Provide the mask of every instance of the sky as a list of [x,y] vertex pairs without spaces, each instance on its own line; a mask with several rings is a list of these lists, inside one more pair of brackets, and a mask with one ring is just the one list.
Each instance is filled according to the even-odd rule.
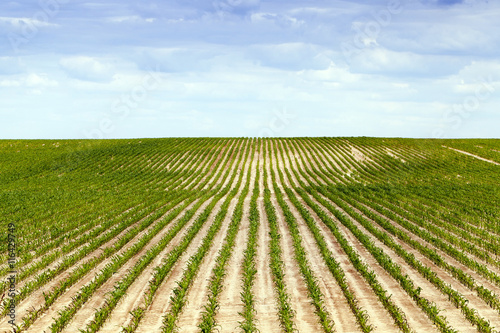
[[302,0],[180,0],[158,1],[100,0],[95,2],[80,0],[5,1],[0,2],[0,139],[142,138],[147,137],[253,137],[356,136],[435,138],[500,138],[500,1],[476,0]]

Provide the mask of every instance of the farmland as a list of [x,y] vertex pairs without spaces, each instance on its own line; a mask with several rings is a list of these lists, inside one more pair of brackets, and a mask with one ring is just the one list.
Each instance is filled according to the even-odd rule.
[[103,140],[0,140],[1,282],[0,331],[43,332],[329,332],[493,332],[500,328],[500,140],[431,140],[426,139],[364,138],[190,138]]

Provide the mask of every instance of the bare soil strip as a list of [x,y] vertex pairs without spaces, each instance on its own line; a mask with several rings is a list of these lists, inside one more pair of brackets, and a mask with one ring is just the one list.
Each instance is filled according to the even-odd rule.
[[254,286],[255,298],[256,320],[258,329],[262,332],[276,333],[282,331],[280,325],[277,309],[277,305],[270,267],[270,261],[269,252],[270,244],[269,227],[267,223],[267,216],[265,212],[263,200],[264,187],[263,178],[263,164],[264,156],[261,149],[259,160],[260,177],[259,184],[260,193],[258,199],[258,206],[260,218],[260,223],[256,261],[257,272]]
[[245,184],[247,178],[247,174],[244,170],[249,167],[249,161],[247,161],[243,170],[242,181],[237,195],[232,199],[226,216],[219,231],[215,237],[211,247],[209,251],[204,258],[197,275],[189,291],[186,304],[182,312],[179,317],[178,322],[179,332],[197,332],[203,310],[208,298],[208,287],[213,269],[216,264],[216,259],[219,252],[223,245],[224,241],[234,210]]
[[[329,249],[341,266],[345,274],[346,280],[349,286],[359,303],[360,307],[366,311],[369,317],[369,321],[374,327],[374,332],[378,332],[382,333],[389,332],[399,332],[398,328],[394,323],[394,321],[387,310],[383,306],[375,294],[370,286],[363,277],[354,267],[338,242],[327,226],[320,222],[317,225],[325,239]],[[298,199],[316,221],[321,221],[317,215],[303,200],[300,196],[297,196]],[[329,216],[334,220],[334,216],[328,212]],[[433,332],[432,328],[429,332]],[[328,210],[322,209],[326,212]]]
[[[408,252],[413,254],[418,261],[432,269],[437,275],[441,279],[462,295],[467,298],[471,307],[477,310],[479,315],[483,317],[491,323],[493,327],[500,327],[500,317],[497,311],[496,311],[486,304],[482,299],[477,296],[477,294],[466,287],[452,276],[449,272],[438,266],[429,259],[416,250],[397,238],[392,237],[394,241],[403,247]],[[371,221],[368,217],[365,216],[366,219],[370,220],[375,227],[383,232],[383,228],[377,225],[375,221]],[[354,210],[363,215],[361,212],[356,209]],[[477,277],[482,280],[481,277],[474,274]],[[494,290],[499,288],[495,288]]]
[[[280,142],[284,145],[284,149],[288,149],[289,152],[291,156],[289,163],[288,161],[288,166],[293,168],[297,170],[298,168],[298,163],[302,162],[301,161],[297,152],[293,149],[291,144],[287,144],[289,143],[282,141],[284,142]],[[307,183],[307,180],[303,178],[302,177],[300,174],[299,176],[304,183]]]
[[[53,280],[34,292],[17,306],[16,311],[19,318],[23,318],[29,311],[37,308],[37,306],[45,303],[45,299],[43,293],[48,293],[55,288],[75,270],[83,263],[100,255],[104,250],[104,248],[111,246],[120,239],[117,236],[95,251],[94,251],[65,271],[57,276]],[[93,269],[89,271],[86,275],[63,294],[57,302],[50,307],[46,313],[41,315],[37,322],[39,322],[45,318],[44,320],[49,321],[57,315],[57,311],[51,312],[51,309],[60,308],[59,305],[66,296],[67,302],[63,304],[66,305],[70,303],[71,299],[78,291],[82,287],[94,279],[95,275],[103,269],[113,258],[107,258]],[[116,253],[119,254],[124,252],[153,227],[157,220],[144,230],[139,233]],[[8,318],[3,318],[0,322],[0,329],[8,326],[7,322]],[[135,226],[148,217],[146,217],[134,223]],[[119,234],[121,235],[125,235],[125,231]],[[154,213],[152,211],[148,216]],[[130,227],[126,229],[130,231]],[[49,312],[53,315],[48,315]],[[159,220],[163,218],[164,214]]]
[[[291,209],[298,222],[298,226],[303,240],[303,245],[307,253],[308,261],[310,266],[318,280],[321,291],[324,296],[325,305],[331,316],[337,332],[357,332],[359,329],[356,319],[349,306],[345,298],[341,289],[336,282],[334,277],[323,260],[321,254],[313,236],[305,224],[295,206],[289,204]],[[299,195],[295,193],[296,197]]]
[[[433,245],[422,239],[417,235],[401,226],[396,222],[388,219],[377,211],[368,206],[363,204],[366,208],[370,210],[374,213],[385,218],[395,227],[401,230],[410,236],[426,244],[426,246],[434,249],[438,251],[444,255],[446,255],[444,252]],[[492,264],[487,262],[473,254],[469,252],[465,251],[461,249],[457,249],[465,256],[488,268],[488,270],[497,274],[500,274],[500,268],[492,265]],[[400,215],[390,209],[386,207],[386,209],[390,211],[399,217],[412,224],[417,228],[422,230],[426,230],[418,225],[412,221],[400,216]],[[442,242],[449,245],[454,246],[454,244],[452,244],[448,241],[439,237],[440,236],[435,234],[431,231],[428,232],[435,237],[440,238]],[[463,239],[459,235],[453,234],[457,237]],[[459,264],[454,258],[453,260]]]
[[[362,225],[329,200],[329,202],[351,220],[360,230],[372,240],[374,244],[385,252],[391,258],[393,262],[399,265],[404,273],[407,274],[414,283],[422,288],[421,295],[436,304],[439,308],[443,310],[443,315],[448,319],[449,323],[452,327],[460,328],[460,332],[474,332],[477,330],[465,319],[460,310],[456,308],[440,290],[439,290],[410,266],[390,248],[386,246],[375,237],[370,234]],[[393,299],[403,310],[407,314],[407,318],[410,326],[418,332],[428,332],[427,324],[428,319],[422,311],[404,291],[400,288],[400,294]],[[378,265],[376,261],[361,243],[359,243],[347,228],[339,224],[344,233],[355,246],[362,256],[367,259],[371,267],[375,269],[374,265]],[[381,278],[381,283],[387,291],[389,289],[384,285],[390,281],[399,287],[399,285],[384,269],[382,273],[388,277]],[[417,322],[417,317],[421,317]],[[379,274],[376,269],[377,275]],[[403,300],[408,299],[408,301]]]
[[[386,332],[399,332],[398,328],[395,324],[389,313],[380,302],[378,298],[373,292],[370,286],[358,271],[354,267],[338,242],[327,226],[320,222],[317,225],[324,237],[329,249],[341,266],[343,270],[350,289],[355,296],[361,308],[365,310],[369,316],[369,320],[373,327],[375,332],[385,333]],[[300,196],[296,194],[297,199],[309,212],[315,221],[322,221],[317,215],[305,202]],[[340,312],[338,302],[334,307],[341,313],[339,322],[340,323],[344,322],[348,318],[355,317],[349,308],[349,316],[343,311]],[[335,217],[325,209],[324,210],[333,220]],[[294,174],[292,174],[292,180],[298,184]],[[333,294],[336,296],[342,295],[341,290],[338,294]],[[301,229],[307,229],[306,226],[301,225]],[[346,327],[352,328],[351,324],[346,325]],[[343,332],[338,327],[337,332]],[[359,329],[356,324],[356,330],[352,331],[358,331]],[[301,234],[306,236],[309,232]],[[332,276],[329,271],[327,276]],[[345,298],[342,296],[343,302],[345,302]],[[326,275],[317,275],[323,277]]]
[[[82,307],[75,315],[73,319],[68,326],[67,332],[72,332],[85,326],[84,324],[92,319],[95,309],[99,307],[104,302],[106,293],[113,290],[114,284],[124,277],[137,261],[165,235],[182,215],[180,214],[177,218],[172,221],[163,229],[140,251],[136,254],[109,279]],[[91,282],[94,278],[113,258],[108,258],[96,267],[83,278],[76,283],[57,300],[26,332],[42,332],[48,329],[52,323],[52,318],[58,317],[58,312],[71,303],[74,297],[80,290],[84,286]],[[156,222],[137,235],[121,249],[116,253],[119,255],[123,253],[152,228]]]
[[236,246],[230,259],[227,264],[226,276],[224,280],[224,288],[220,295],[219,303],[220,305],[219,311],[216,316],[216,320],[220,327],[221,332],[237,332],[239,323],[243,319],[239,314],[243,309],[243,303],[240,298],[242,290],[241,280],[242,281],[241,267],[244,257],[244,252],[243,250],[246,246],[248,240],[249,220],[250,199],[254,189],[258,159],[256,152],[251,167],[251,175],[249,191],[247,196],[244,200],[243,213],[240,229],[237,235],[235,243]]
[[[321,332],[322,328],[319,323],[318,318],[315,312],[314,308],[308,295],[308,290],[303,277],[300,272],[298,265],[295,259],[292,237],[286,224],[283,212],[274,196],[271,200],[276,210],[278,228],[281,236],[280,240],[282,251],[282,259],[284,263],[284,281],[288,292],[290,296],[290,304],[295,313],[295,322],[296,326],[300,332]],[[267,163],[268,173],[268,187],[273,188],[271,177],[271,172],[277,173],[276,169],[280,163],[275,158],[274,154],[268,148],[268,151],[271,155],[274,170],[271,170],[269,163]],[[283,192],[282,184],[277,180],[278,185]]]
[[500,165],[500,163],[484,158],[465,151],[449,147],[443,145],[442,147],[450,149],[463,154],[470,156],[483,161],[497,165]]
[[[202,204],[193,217],[156,258],[143,272],[129,288],[126,294],[120,301],[100,331],[105,332],[119,332],[122,326],[126,326],[131,316],[129,312],[137,307],[142,299],[142,297],[148,288],[151,277],[154,272],[154,268],[160,265],[164,259],[173,248],[179,244],[184,235],[184,230],[187,230],[206,207],[210,204],[211,200],[208,200]],[[93,312],[88,313],[88,319],[82,314],[82,308],[65,331],[72,332],[73,327],[77,329],[86,325],[86,319],[93,320]],[[180,259],[179,267],[183,267],[182,257]],[[186,208],[186,210],[191,209],[194,203]],[[184,215],[184,211],[179,216],[180,219]],[[94,310],[99,307],[97,305],[90,310]],[[178,219],[171,222],[175,223]],[[154,245],[153,241],[149,243]],[[113,290],[109,288],[104,290],[109,290]],[[204,232],[203,228],[200,232]]]
[[[226,197],[225,195],[217,204],[212,211],[208,219],[198,234],[197,234],[188,248],[183,254],[172,270],[162,283],[156,292],[152,303],[145,313],[136,331],[139,332],[159,332],[163,324],[163,316],[168,312],[170,305],[170,299],[176,286],[178,281],[181,279],[184,272],[183,270],[191,256],[194,255],[207,233],[215,217]],[[229,208],[231,214],[236,203],[233,199]],[[234,164],[228,177],[229,179],[234,171],[235,173],[236,164]],[[227,225],[225,220],[222,227],[222,231],[227,230]],[[144,305],[144,300],[142,299],[136,304]],[[129,316],[125,325],[129,324],[132,318]],[[221,235],[221,231],[219,231],[218,236]],[[225,179],[224,184],[229,180]],[[195,288],[196,281],[192,288]],[[217,184],[221,182],[220,178]],[[201,272],[204,272],[202,268]],[[188,303],[189,306],[189,298]]]
[[[313,167],[310,163],[309,161],[310,159],[312,164],[314,161],[309,150],[306,149],[301,145],[297,143],[297,146],[299,150],[299,157],[300,155],[303,164],[305,164],[305,169],[304,166],[301,169],[305,171],[306,169],[311,170],[318,168],[317,167],[317,166]],[[325,185],[324,180],[320,178],[316,179],[309,177],[306,182],[308,183],[310,182],[316,185]],[[309,159],[305,158],[302,158],[305,155],[309,155]]]
[[[335,328],[337,332],[357,332],[359,329],[356,319],[349,306],[343,294],[342,290],[336,282],[334,277],[323,260],[319,249],[313,236],[303,220],[300,214],[294,205],[290,203],[289,207],[297,220],[297,224],[303,241],[303,246],[306,251],[309,264],[317,279],[322,293],[324,297],[325,306],[330,314],[332,319],[335,324]],[[285,167],[290,167],[288,158],[284,156],[280,157],[285,161]],[[292,189],[297,198],[300,196]],[[285,177],[285,181],[289,182],[289,178]],[[288,198],[284,199],[289,202]],[[286,185],[290,188],[292,186]]]
[[314,308],[308,295],[308,290],[305,282],[300,272],[298,265],[295,260],[293,246],[291,236],[285,223],[283,213],[278,204],[277,200],[273,198],[272,202],[276,209],[278,226],[280,231],[281,238],[281,242],[285,272],[284,280],[290,295],[290,303],[295,312],[295,322],[299,332],[321,332],[322,328],[319,323],[318,318],[315,312]]
[[351,147],[351,153],[353,157],[354,157],[357,162],[363,162],[369,159],[358,149],[352,146]]
[[[179,259],[168,276],[165,279],[160,287],[156,292],[152,303],[145,313],[137,329],[137,332],[159,332],[162,325],[163,315],[167,313],[170,302],[170,298],[173,294],[173,290],[177,284],[177,282],[182,276],[188,260],[196,251],[207,233],[209,228],[226,197],[223,197],[217,202],[208,219],[193,240],[187,249]],[[135,300],[134,309],[139,305],[143,306],[143,297],[147,287],[134,297]],[[125,326],[129,324],[132,317],[127,313],[126,321],[122,324]],[[163,255],[161,259],[165,258],[174,247],[170,245],[168,251]],[[176,241],[176,246],[184,236],[183,232]],[[199,214],[206,208],[205,207],[200,207]],[[191,223],[195,221],[197,217],[193,217],[190,222]],[[110,326],[109,324],[104,328],[109,331]],[[148,283],[151,278],[151,273],[148,276]],[[109,322],[113,322],[112,318]],[[155,262],[155,267],[158,265]]]
[[[478,313],[485,317],[488,320],[496,327],[500,327],[500,318],[498,312],[492,309],[472,291],[464,286],[447,271],[435,265],[432,261],[410,246],[397,238],[393,237],[393,240],[402,246],[405,250],[414,254],[416,258],[436,272],[439,277],[458,291],[465,297],[469,299],[471,306],[478,310]],[[473,270],[459,262],[439,249],[436,248],[431,244],[417,236],[411,233],[407,233],[410,238],[422,244],[425,244],[428,248],[432,249],[451,265],[460,269],[465,273],[469,274],[473,278],[475,282],[490,290],[500,296],[500,288],[493,284]],[[397,228],[401,230],[401,228],[381,214],[371,209],[371,211],[387,220]],[[373,221],[373,226],[380,230],[384,229]],[[352,208],[361,214],[362,214],[358,209]],[[365,218],[369,219],[366,215]]]
[[212,271],[216,264],[215,260],[219,251],[222,246],[224,238],[231,220],[231,217],[237,202],[237,198],[233,198],[228,209],[228,214],[224,220],[222,227],[214,239],[213,245],[209,252],[203,260],[198,274],[193,282],[189,292],[184,310],[180,315],[178,321],[179,332],[197,332],[201,317],[202,312],[206,303],[208,296],[208,291],[207,289]]

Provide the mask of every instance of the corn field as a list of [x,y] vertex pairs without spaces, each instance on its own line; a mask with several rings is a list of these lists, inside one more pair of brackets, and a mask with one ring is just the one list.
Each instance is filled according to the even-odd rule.
[[427,332],[497,332],[500,324],[500,140],[441,140],[378,138],[187,138],[110,140],[0,140],[0,173],[1,275],[0,332]]

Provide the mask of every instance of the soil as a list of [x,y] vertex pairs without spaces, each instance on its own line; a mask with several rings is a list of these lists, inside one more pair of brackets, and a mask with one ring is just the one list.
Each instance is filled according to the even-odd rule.
[[465,151],[456,149],[454,148],[448,147],[443,145],[442,147],[450,149],[463,154],[470,156],[483,161],[497,165],[500,165],[500,163],[484,158]]
[[[264,184],[271,190],[271,202],[276,210],[285,275],[283,279],[295,315],[293,320],[298,332],[323,332],[295,256],[295,252],[289,226],[271,185],[270,161],[276,175],[277,185],[297,222],[302,245],[306,251],[307,261],[322,294],[323,305],[337,332],[360,332],[360,327],[339,285],[325,262],[315,239],[301,215],[283,190],[289,188],[312,217],[330,252],[344,272],[347,285],[362,310],[366,312],[374,333],[399,332],[392,318],[361,273],[356,269],[332,232],[298,194],[295,187],[303,183],[314,187],[328,184],[323,178],[312,179],[307,171],[318,170],[335,184],[350,185],[354,182],[345,170],[332,176],[326,169],[344,168],[356,174],[356,169],[370,163],[377,170],[381,155],[386,154],[403,162],[426,158],[425,154],[412,148],[404,150],[383,146],[372,148],[351,144],[348,140],[332,142],[328,145],[306,142],[295,146],[286,141],[266,140],[250,166],[249,161],[232,166],[231,172],[243,177],[239,192],[231,202],[227,214],[186,295],[186,302],[177,322],[180,332],[200,332],[198,326],[208,298],[208,287],[219,252],[224,243],[231,217],[247,177],[247,169],[251,169],[250,190],[244,201],[243,215],[232,255],[227,264],[221,293],[218,299],[219,305],[215,318],[218,332],[240,332],[243,304],[241,298],[244,251],[248,243],[250,201],[257,170],[260,170],[258,206],[260,217],[257,242],[256,277],[253,287],[256,325],[260,332],[272,333],[284,331],[280,325],[277,296],[270,268],[270,230],[263,202]],[[145,299],[154,271],[181,241],[189,227],[209,203],[211,199],[203,203],[194,216],[130,286],[99,332],[118,332],[134,320],[130,312],[140,307],[146,309],[136,332],[161,332],[163,318],[169,311],[174,288],[182,277],[189,258],[197,251],[224,199],[223,197],[215,206],[204,225],[177,261],[155,294],[150,305],[145,308]],[[438,332],[438,329],[395,279],[382,267],[351,231],[347,228],[311,196],[309,196],[332,220],[350,245],[375,274],[377,280],[394,302],[405,314],[411,329],[415,332]],[[475,332],[476,330],[446,296],[394,251],[378,240],[357,221],[351,218],[352,223],[392,260],[422,290],[421,295],[436,305],[452,327],[461,332]],[[123,279],[144,254],[156,244],[185,212],[181,212],[179,216],[167,225],[143,248],[113,274],[74,315],[63,332],[79,332],[93,319],[96,309],[102,306],[116,283]],[[223,166],[216,168],[216,162],[238,157],[243,151],[226,154],[237,144],[235,139],[220,146],[212,163],[194,168],[197,159],[191,160],[188,165],[182,165],[177,161],[188,153],[181,153],[173,159],[159,153],[151,157],[151,168],[159,172],[187,168],[189,176],[211,171],[202,177],[209,180],[207,186],[226,185],[230,180],[221,178],[215,182],[213,177]],[[500,316],[474,292],[466,287],[445,269],[440,267],[405,242],[390,236],[401,247],[434,272],[441,280],[466,298],[469,306],[496,328],[500,328]],[[82,287],[90,283],[112,258],[108,258],[69,288],[37,319],[27,332],[50,331],[50,326],[64,308],[71,303]],[[134,223],[100,248],[34,292],[16,306],[17,322],[21,323],[30,309],[38,309],[44,302],[43,293],[50,291],[86,261],[98,256],[140,221]],[[500,296],[500,287],[386,217],[365,205],[368,209],[386,219],[395,227],[407,233],[410,238],[435,251],[449,264],[469,274],[476,283]],[[118,253],[122,253],[149,230],[150,226],[125,245]],[[8,317],[0,319],[0,332],[9,330]],[[288,154],[268,154],[275,143]],[[454,148],[445,147],[490,163],[500,164]],[[185,178],[178,187],[183,189],[195,180]],[[264,160],[266,164],[269,184],[263,182]],[[377,230],[384,231],[377,223],[364,216]],[[55,267],[59,263],[59,259],[39,272]],[[283,172],[283,184],[277,174],[278,169]],[[499,268],[486,265],[491,271],[498,272]],[[467,253],[468,257],[482,264],[480,260]],[[268,153],[264,156],[262,149],[267,144]],[[283,170],[290,170],[291,180]],[[19,284],[29,283],[32,276]],[[197,201],[185,208],[191,208]],[[298,179],[292,169],[297,171]]]

